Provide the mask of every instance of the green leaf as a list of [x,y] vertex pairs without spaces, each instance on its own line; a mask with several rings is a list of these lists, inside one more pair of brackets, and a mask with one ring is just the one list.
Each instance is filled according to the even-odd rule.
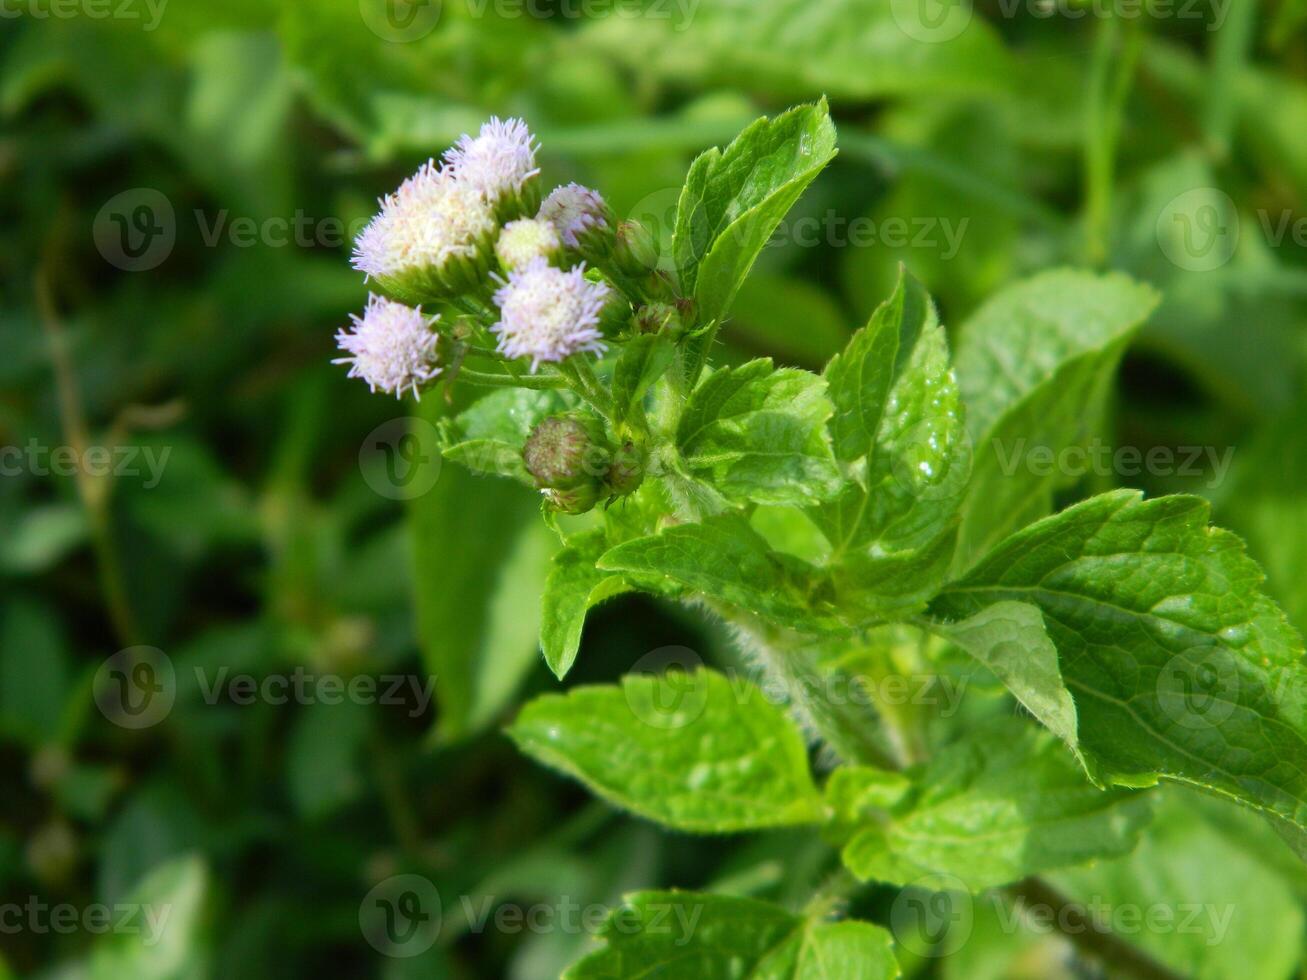
[[668,527],[657,534],[628,541],[607,551],[598,562],[601,569],[629,574],[637,579],[653,579],[653,585],[673,586],[701,593],[781,624],[798,627],[817,626],[821,621],[819,611],[814,608],[813,595],[818,586],[815,569],[793,557],[770,551],[766,543],[739,515],[727,514],[700,523]]
[[956,383],[950,363],[947,339],[931,301],[921,284],[904,272],[892,297],[881,306],[824,373],[836,411],[832,426],[837,456],[849,463],[868,457],[857,484],[848,486],[836,500],[821,510],[822,520],[838,554],[871,551],[876,554],[916,549],[937,540],[958,510],[970,471],[971,455]]
[[1008,288],[982,306],[961,329],[956,360],[958,381],[967,411],[967,425],[976,449],[974,470],[962,510],[962,525],[956,569],[968,568],[1007,533],[1051,511],[1054,491],[1073,482],[1077,474],[1036,462],[1031,453],[1056,454],[1070,447],[1082,447],[1099,432],[1104,403],[1116,367],[1130,339],[1159,302],[1156,291],[1119,274],[1100,275],[1072,270],[1053,270]]
[[522,457],[523,447],[535,425],[544,418],[568,407],[568,400],[558,392],[515,388],[496,390],[483,397],[452,420],[444,420],[441,425],[442,455],[445,460],[455,462],[477,473],[507,476],[534,488],[536,483],[526,469]]
[[540,644],[547,664],[556,677],[562,680],[575,661],[587,612],[604,600],[629,590],[630,586],[619,576],[601,570],[595,565],[606,549],[606,533],[602,530],[595,530],[572,540],[567,547],[554,556],[551,569],[542,595]]
[[931,608],[939,617],[966,617],[1002,600],[1039,605],[1048,631],[1058,649],[1062,675],[1077,701],[1080,747],[1105,777],[1125,784],[1145,784],[1161,777],[1202,786],[1304,827],[1307,820],[1307,721],[1302,641],[1262,589],[1262,574],[1233,533],[1209,527],[1209,504],[1183,495],[1144,501],[1134,490],[1097,496],[1012,535],[960,582],[946,590]]
[[999,602],[982,609],[968,619],[950,624],[932,624],[934,631],[956,644],[993,672],[1008,688],[1020,703],[1074,751],[1078,751],[1077,722],[1075,703],[1061,676],[1056,648],[1046,632],[1042,615],[1038,607],[1026,602]]
[[[441,738],[453,739],[467,735],[492,722],[535,661],[539,631],[539,605],[521,598],[542,593],[555,543],[538,518],[537,496],[509,482],[478,477],[447,464],[432,489],[409,504],[409,522],[414,554],[414,582],[419,642],[427,672],[435,678]],[[431,457],[437,452],[433,428],[416,423],[414,431],[422,440],[421,453]],[[420,409],[423,418],[435,418],[441,409],[437,399],[424,399]]]
[[638,335],[623,344],[621,351],[614,363],[611,390],[615,412],[614,423],[619,427],[626,423],[636,406],[640,405],[649,389],[661,376],[672,362],[674,354],[673,343],[664,333]]
[[918,791],[884,815],[872,818],[844,845],[843,862],[860,878],[904,886],[923,876],[952,875],[976,892],[1039,872],[1130,851],[1150,813],[1144,795],[1122,790],[1103,791],[1091,785],[1066,751],[1053,737],[1027,724],[1010,719],[968,736],[937,754],[914,779]]
[[1242,834],[1221,828],[1205,819],[1208,801],[1191,792],[1171,788],[1163,794],[1155,818],[1132,855],[1050,874],[1049,883],[1069,900],[1105,917],[1118,937],[1133,944],[1178,975],[1203,980],[1276,980],[1293,975],[1302,952],[1304,917],[1300,899],[1282,876],[1247,851]]
[[286,766],[289,797],[301,819],[312,821],[327,816],[354,801],[362,794],[367,785],[362,763],[369,733],[371,716],[368,706],[356,700],[345,699],[339,704],[316,702],[306,705],[296,716],[288,741]]
[[541,762],[573,776],[609,802],[676,829],[704,833],[736,831],[810,823],[820,820],[823,805],[810,776],[805,744],[799,729],[752,684],[704,669],[688,673],[675,670],[662,675],[630,674],[619,685],[577,687],[565,695],[545,695],[526,705],[508,732],[520,749]]
[[841,477],[833,456],[826,424],[833,410],[821,378],[799,369],[774,369],[771,360],[764,358],[714,372],[692,393],[677,428],[677,444],[691,473],[713,484],[727,498],[738,503],[807,504],[831,497],[840,487]]
[[17,739],[33,747],[59,741],[63,724],[65,703],[69,696],[71,667],[64,634],[53,610],[39,603],[13,598],[0,605],[0,735]]
[[601,934],[606,947],[588,956],[565,972],[563,980],[633,980],[650,977],[692,980],[736,980],[747,977],[769,980],[892,980],[900,975],[888,931],[860,921],[825,922],[797,916],[776,905],[747,898],[688,892],[643,892],[631,895],[610,915]]
[[125,977],[141,980],[166,980],[201,975],[205,965],[207,943],[203,934],[203,914],[209,880],[208,868],[199,857],[189,856],[174,860],[153,869],[131,893],[123,904],[138,910],[133,919],[139,931],[113,931],[97,941],[91,951],[89,977],[93,980],[120,980]]
[[773,119],[762,118],[745,129],[724,151],[715,147],[700,155],[691,166],[678,205],[674,238],[675,263],[683,292],[698,300],[700,321],[709,323],[726,315],[734,295],[773,232],[801,194],[835,154],[835,131],[824,100],[816,104],[797,107]]

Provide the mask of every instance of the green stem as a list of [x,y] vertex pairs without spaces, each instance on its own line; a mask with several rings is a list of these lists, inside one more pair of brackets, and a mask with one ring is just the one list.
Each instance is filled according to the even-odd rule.
[[[119,642],[128,647],[140,645],[140,636],[130,601],[111,517],[108,477],[94,477],[79,465],[74,476],[78,494],[87,513],[102,592]],[[48,337],[64,436],[78,459],[85,459],[89,438],[66,337],[54,305],[47,274],[42,270],[36,277],[36,293],[40,319]]]
[[1112,193],[1116,155],[1126,103],[1145,37],[1138,21],[1130,21],[1124,28],[1116,17],[1105,17],[1099,23],[1090,72],[1084,158],[1086,227],[1086,259],[1090,265],[1101,265],[1106,261],[1111,221]]
[[1219,30],[1211,47],[1211,64],[1203,123],[1204,137],[1216,161],[1223,161],[1228,158],[1237,114],[1241,75],[1248,57],[1253,37],[1258,5],[1252,2],[1233,3],[1228,16]]
[[582,354],[564,359],[557,366],[558,374],[568,381],[571,388],[601,414],[606,418],[611,418],[613,414],[612,398],[594,373],[592,362]]
[[566,379],[556,374],[530,375],[515,376],[508,374],[492,374],[461,367],[456,379],[475,385],[490,387],[519,387],[537,390],[550,390],[565,389],[569,387]]

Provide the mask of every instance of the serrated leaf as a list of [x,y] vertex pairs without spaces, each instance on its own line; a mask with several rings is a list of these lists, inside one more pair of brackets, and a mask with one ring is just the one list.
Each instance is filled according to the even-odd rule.
[[657,534],[628,541],[607,551],[599,561],[599,568],[663,582],[706,595],[781,624],[800,628],[819,625],[819,615],[810,599],[817,585],[816,570],[795,558],[769,550],[765,541],[738,515],[729,514],[709,519],[703,523],[672,526]]
[[933,625],[934,631],[956,644],[989,669],[1012,693],[1020,703],[1074,751],[1078,748],[1076,705],[1061,676],[1057,650],[1045,629],[1042,614],[1037,606],[1024,602],[998,602],[959,622]]
[[943,749],[914,779],[918,791],[883,817],[870,820],[848,842],[841,853],[845,864],[859,877],[903,886],[925,876],[952,875],[974,892],[1020,879],[1033,873],[1129,852],[1150,813],[1144,795],[1120,790],[1103,791],[1091,785],[1065,749],[1052,736],[1017,720],[1006,720]]
[[[1161,793],[1155,817],[1133,854],[1051,873],[1047,881],[1069,901],[1091,909],[1122,941],[1131,943],[1178,976],[1207,980],[1275,980],[1292,975],[1301,957],[1304,925],[1301,901],[1282,874],[1262,863],[1246,846],[1247,827],[1222,828],[1205,818],[1212,807],[1225,805],[1175,787]],[[1129,920],[1127,910],[1144,910],[1143,928],[1138,917]]]
[[579,648],[585,617],[589,610],[603,601],[631,588],[621,577],[598,569],[595,564],[606,548],[606,533],[601,530],[595,530],[577,538],[555,556],[541,599],[541,620],[540,643],[547,664],[556,677],[563,678],[574,663]]
[[565,695],[546,695],[526,704],[508,732],[520,749],[539,761],[575,777],[609,802],[676,829],[706,833],[735,831],[813,823],[822,817],[821,798],[812,782],[803,738],[797,727],[752,684],[704,669],[690,672],[675,670],[662,675],[633,674],[623,677],[621,685],[576,687]]
[[966,617],[1002,600],[1037,604],[1059,653],[1061,673],[1076,700],[1081,748],[1107,779],[1139,785],[1161,777],[1202,786],[1302,826],[1307,823],[1307,677],[1301,640],[1262,589],[1262,574],[1233,533],[1209,527],[1209,504],[1187,495],[1145,500],[1135,491],[1119,491],[1094,497],[1012,535],[931,606],[936,616]]
[[900,975],[890,934],[876,925],[855,921],[827,922],[799,917],[776,905],[747,898],[689,892],[644,892],[631,895],[611,914],[601,934],[606,946],[572,966],[564,975],[565,980],[633,980],[650,977],[720,980],[892,980]]
[[674,255],[682,292],[695,297],[701,322],[710,322],[724,317],[735,294],[773,232],[800,195],[835,154],[835,131],[824,100],[815,105],[799,106],[773,119],[761,118],[744,130],[724,151],[714,147],[694,160],[679,200],[674,235]]
[[774,369],[770,358],[714,372],[690,396],[678,425],[676,442],[690,472],[711,484],[727,498],[737,503],[808,504],[830,497],[839,489],[841,477],[833,456],[826,424],[834,410],[826,396],[825,383],[817,376],[798,369]]
[[1078,474],[1058,472],[1058,466],[1036,467],[1027,455],[1032,452],[1060,453],[1068,447],[1082,447],[1099,431],[1105,398],[1115,369],[1129,341],[1159,302],[1154,289],[1118,274],[1099,275],[1075,270],[1054,270],[1007,288],[982,306],[961,329],[956,359],[957,375],[967,413],[967,425],[975,447],[974,469],[962,508],[962,526],[955,569],[965,570],[1007,533],[1051,512],[1054,491],[1074,481]]

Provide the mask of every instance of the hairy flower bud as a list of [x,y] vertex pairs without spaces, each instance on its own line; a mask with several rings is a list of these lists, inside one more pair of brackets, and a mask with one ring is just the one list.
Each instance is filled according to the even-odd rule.
[[495,247],[496,255],[502,267],[507,271],[526,266],[534,259],[540,258],[548,262],[555,258],[561,250],[561,242],[554,225],[538,219],[519,219],[504,226]]
[[373,391],[381,391],[401,397],[408,390],[419,398],[421,389],[441,373],[437,360],[438,335],[433,328],[441,317],[424,315],[421,311],[371,293],[363,316],[352,315],[352,328],[337,332],[337,346],[349,356],[336,359],[332,363],[350,364],[349,377],[361,377]]
[[459,182],[475,189],[494,209],[501,221],[534,214],[539,204],[538,168],[535,159],[536,145],[533,136],[524,121],[514,118],[503,120],[493,116],[480,130],[476,137],[465,135],[444,155],[444,162]]
[[624,496],[635,491],[642,483],[646,466],[646,455],[641,447],[628,440],[613,454],[611,463],[605,475],[605,487],[614,496]]
[[541,489],[568,490],[593,484],[597,493],[612,460],[612,452],[601,421],[583,413],[565,413],[548,417],[537,424],[526,441],[523,453],[525,466]]
[[532,372],[543,362],[557,362],[580,352],[603,353],[606,349],[600,328],[600,317],[611,290],[606,283],[587,280],[584,265],[565,271],[551,266],[538,256],[523,267],[510,272],[507,280],[494,295],[494,301],[500,310],[500,319],[490,328],[499,340],[498,349],[511,358],[530,357]]
[[538,218],[551,223],[557,230],[563,245],[592,264],[600,264],[611,250],[614,240],[614,228],[611,210],[598,192],[574,183],[558,187],[550,193],[541,206]]
[[638,333],[654,333],[665,332],[675,336],[683,331],[683,322],[678,307],[672,304],[656,302],[639,307],[635,314],[634,320],[635,328]]

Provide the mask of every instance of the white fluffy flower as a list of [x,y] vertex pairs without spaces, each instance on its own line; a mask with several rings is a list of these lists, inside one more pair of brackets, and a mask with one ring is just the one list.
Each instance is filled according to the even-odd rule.
[[349,376],[364,379],[373,391],[379,390],[399,396],[409,389],[420,399],[420,387],[440,374],[441,369],[436,364],[438,336],[432,328],[440,317],[427,317],[419,310],[371,293],[363,316],[351,315],[352,329],[339,331],[336,338],[339,347],[350,355],[332,362],[351,364]]
[[383,199],[381,212],[369,223],[356,241],[353,262],[355,268],[387,285],[427,273],[433,276],[452,258],[475,258],[480,243],[494,233],[495,221],[492,209],[475,190],[457,181],[447,169],[438,168],[430,161],[392,193]]
[[510,357],[531,357],[534,372],[542,362],[556,362],[583,350],[602,354],[606,348],[598,328],[600,313],[611,290],[606,283],[586,281],[583,265],[564,271],[551,266],[542,258],[537,258],[512,273],[493,298],[500,309],[500,319],[492,328],[499,338],[499,350]]
[[503,120],[493,116],[481,129],[477,137],[465,135],[444,155],[444,161],[459,181],[477,189],[488,201],[495,202],[508,195],[521,193],[528,180],[540,173],[536,163],[534,138],[524,121],[514,118]]
[[543,202],[538,215],[539,219],[553,223],[566,247],[576,249],[580,243],[579,236],[591,229],[602,228],[609,223],[607,206],[602,196],[596,191],[573,182],[553,190]]
[[496,255],[505,269],[514,269],[524,266],[537,257],[547,258],[558,252],[561,247],[560,237],[554,225],[544,220],[532,219],[520,219],[506,224],[501,232],[495,248]]

